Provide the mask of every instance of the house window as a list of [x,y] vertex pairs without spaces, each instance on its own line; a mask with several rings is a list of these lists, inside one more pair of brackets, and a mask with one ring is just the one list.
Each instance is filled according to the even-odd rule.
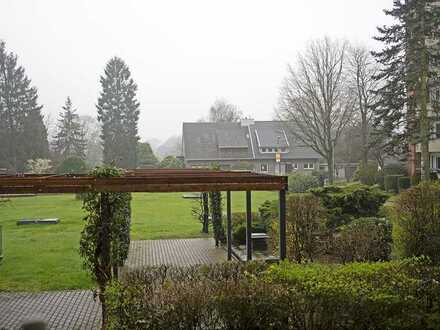
[[260,171],[263,172],[268,172],[268,165],[266,164],[261,164],[260,167]]
[[306,170],[310,170],[314,169],[314,163],[304,163],[304,169]]

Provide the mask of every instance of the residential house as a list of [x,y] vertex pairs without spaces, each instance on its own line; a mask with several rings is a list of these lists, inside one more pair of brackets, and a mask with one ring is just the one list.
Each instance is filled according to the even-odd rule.
[[321,159],[320,155],[294,138],[282,121],[256,121],[249,119],[244,119],[239,123],[231,123],[221,122],[217,123],[207,122],[183,123],[182,145],[184,161],[186,168],[200,168],[209,167],[215,164],[223,169],[238,170],[249,170],[261,173],[279,174],[283,175],[296,172],[311,174],[314,170],[318,170]]

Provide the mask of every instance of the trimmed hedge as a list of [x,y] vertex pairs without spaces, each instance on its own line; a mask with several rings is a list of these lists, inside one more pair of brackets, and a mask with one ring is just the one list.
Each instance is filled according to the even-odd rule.
[[399,184],[398,182],[400,177],[402,177],[402,175],[386,175],[384,179],[384,189],[388,192],[393,192],[397,193],[399,188]]
[[398,180],[398,188],[399,192],[401,192],[405,190],[410,188],[411,186],[411,181],[410,177],[399,177]]
[[151,268],[128,274],[119,282],[114,282],[106,291],[111,329],[306,329],[437,329],[440,321],[440,270],[422,258],[396,262],[361,264],[355,263],[343,266],[334,266],[315,264],[305,266],[286,262],[279,265],[228,263],[220,265],[180,268],[167,267]]
[[318,178],[314,176],[310,175],[298,174],[293,174],[288,177],[288,183],[289,191],[291,192],[300,193],[304,193],[308,191],[310,189],[320,187],[320,183]]

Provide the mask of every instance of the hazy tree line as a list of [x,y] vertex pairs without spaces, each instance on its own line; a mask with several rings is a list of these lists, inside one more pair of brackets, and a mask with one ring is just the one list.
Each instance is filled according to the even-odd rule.
[[[45,173],[59,170],[63,172],[84,170],[103,163],[115,165],[126,168],[131,168],[161,165],[148,143],[139,141],[138,130],[139,109],[140,105],[136,97],[137,86],[133,80],[129,69],[122,59],[114,57],[108,62],[100,80],[101,90],[97,104],[97,118],[88,115],[79,116],[71,98],[67,97],[58,116],[56,124],[51,136],[46,126],[51,120],[44,120],[42,112],[43,106],[39,104],[37,90],[26,75],[23,67],[19,65],[17,55],[6,50],[5,42],[0,41],[0,168],[18,172],[30,171],[36,173]],[[162,166],[173,166],[177,164],[166,159]]]

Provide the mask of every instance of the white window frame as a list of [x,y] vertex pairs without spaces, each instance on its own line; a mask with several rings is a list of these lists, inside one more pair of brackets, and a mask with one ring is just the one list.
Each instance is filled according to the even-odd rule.
[[306,170],[314,170],[315,168],[314,163],[304,163],[303,167],[305,171]]
[[[267,163],[264,163],[260,164],[260,172],[264,173],[268,173],[269,171],[269,165]],[[263,170],[263,166],[267,167],[266,168],[266,170]]]

